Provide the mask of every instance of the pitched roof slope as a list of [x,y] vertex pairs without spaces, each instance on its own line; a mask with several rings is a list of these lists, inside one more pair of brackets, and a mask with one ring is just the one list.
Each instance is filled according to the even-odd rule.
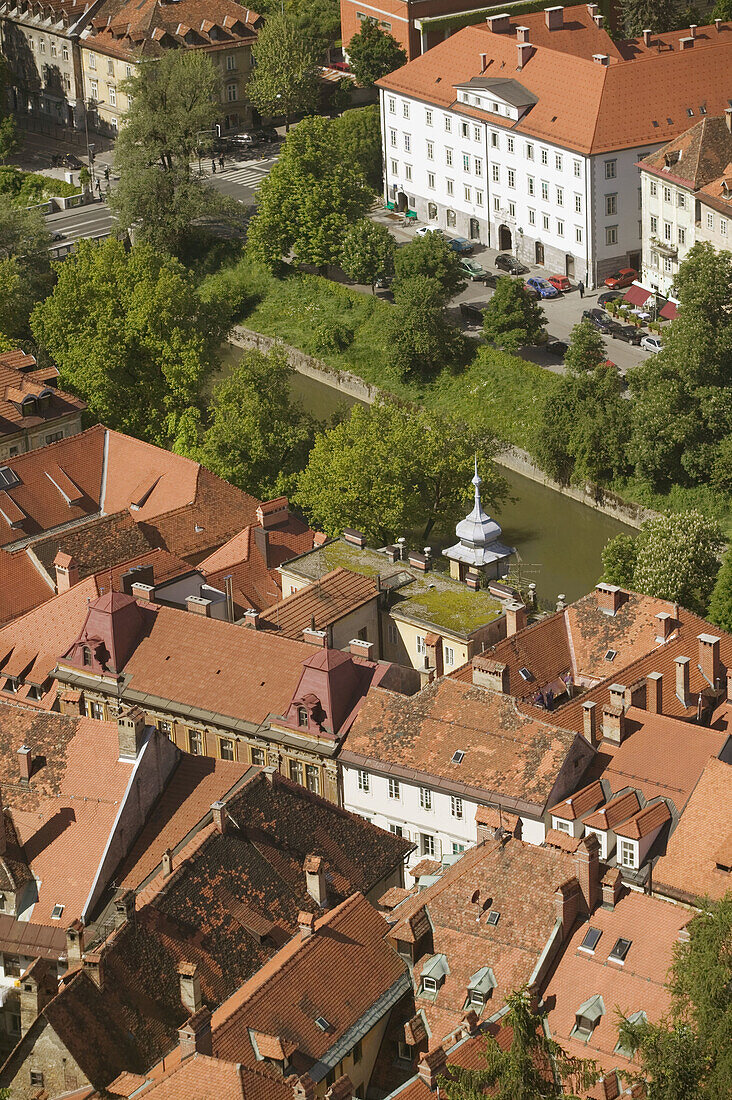
[[306,586],[263,611],[260,617],[260,627],[277,632],[291,638],[301,638],[303,630],[312,626],[318,630],[325,630],[340,619],[377,597],[379,590],[376,579],[338,567],[318,581]]
[[91,40],[94,49],[125,59],[156,58],[161,56],[165,48],[227,48],[254,39],[259,16],[252,10],[241,8],[232,0],[178,0],[172,15],[169,6],[157,0],[119,0],[109,10],[105,8],[92,22]]
[[[75,412],[80,412],[86,408],[86,403],[74,396],[55,387],[59,371],[53,366],[38,369],[35,358],[18,350],[0,354],[0,437],[11,435],[23,429],[31,429]],[[47,396],[42,408],[34,403],[31,410],[23,406],[23,398],[38,398],[42,395]]]
[[313,545],[313,531],[302,521],[288,512],[287,522],[266,529],[266,550],[263,554],[262,545],[264,532],[256,526],[248,525],[199,563],[199,567],[212,585],[223,588],[226,577],[231,575],[235,602],[241,612],[250,607],[260,610],[281,597],[281,577],[277,569],[288,560],[311,549]]
[[156,1100],[202,1100],[209,1097],[216,1100],[292,1100],[292,1086],[273,1070],[263,1064],[254,1069],[197,1053],[195,1053],[157,1077],[123,1074],[109,1086],[109,1092],[116,1096],[133,1097],[151,1096]]
[[[732,159],[732,136],[724,118],[706,116],[684,133],[644,159],[641,163],[642,169],[656,172],[685,183],[693,190],[697,190],[720,178]],[[680,157],[674,159],[676,152]]]
[[51,597],[54,593],[54,588],[51,582],[43,576],[24,550],[9,552],[0,547],[0,626],[25,613]]

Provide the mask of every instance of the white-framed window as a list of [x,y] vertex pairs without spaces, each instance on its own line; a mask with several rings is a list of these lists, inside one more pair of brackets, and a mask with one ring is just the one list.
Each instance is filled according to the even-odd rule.
[[463,815],[463,800],[459,797],[451,796],[451,816],[457,819],[462,819]]
[[431,811],[433,807],[432,800],[432,791],[427,788],[420,788],[420,805],[423,810]]
[[189,746],[189,752],[194,755],[203,755],[203,750],[202,733],[198,730],[189,730],[188,736]]
[[606,228],[606,245],[616,245],[618,237],[617,236],[618,226],[610,226]]
[[388,789],[389,797],[396,800],[400,799],[400,784],[399,780],[393,778],[389,778],[388,783]]
[[533,161],[534,159],[534,147],[532,143],[526,143],[525,148],[525,153],[526,159]]
[[50,53],[52,57],[57,57],[58,53],[56,41],[50,41],[49,45],[50,49]]
[[[446,222],[448,227],[456,227],[456,215],[455,211],[451,209],[446,209]],[[448,193],[452,195],[452,181],[448,181],[449,184]]]
[[576,243],[582,244],[583,239],[583,231],[581,227],[575,227],[575,237]]
[[507,150],[510,154],[514,152],[514,138],[509,136],[507,139]]
[[436,850],[435,839],[432,834],[424,833],[420,834],[421,846],[421,855],[434,858]]
[[575,193],[574,197],[575,203],[575,213],[582,213],[582,198],[581,194]]
[[493,202],[493,207],[495,212],[500,212],[500,198],[494,195]]
[[615,193],[605,195],[605,212],[606,216],[613,216],[617,214],[617,194]]
[[451,133],[452,131],[452,121],[451,116],[445,114],[444,119],[444,128],[446,132]]
[[632,841],[626,840],[621,838],[619,844],[619,857],[622,865],[633,869],[637,866],[636,859],[636,846]]
[[465,844],[457,842],[452,842],[452,854],[455,855],[462,854],[465,850]]
[[227,102],[234,102],[238,99],[238,95],[237,84],[231,83],[227,85],[226,89],[227,97]]
[[499,148],[499,136],[497,132],[491,131],[491,147],[495,148]]
[[219,741],[220,756],[221,760],[234,761],[235,757],[235,749],[233,740],[225,738],[221,738]]
[[650,254],[650,262],[652,267],[657,268],[659,259],[657,251],[652,250]]
[[431,141],[427,141],[426,145],[427,155],[427,159],[434,160],[434,143]]
[[92,80],[90,83],[90,91],[92,99],[97,100],[98,98],[98,81]]
[[550,217],[546,214],[542,214],[542,223],[544,231],[550,231]]
[[96,62],[96,56],[94,53],[90,53],[89,58],[89,68],[92,70],[96,70],[97,67]]
[[617,166],[617,162],[615,159],[605,160],[605,179],[612,179],[616,178]]
[[62,43],[62,60],[69,61],[70,58],[69,47],[67,43]]
[[671,242],[672,237],[672,227],[671,223],[665,221],[663,225],[663,230],[664,240]]
[[720,217],[720,235],[727,235],[728,231],[728,223],[726,219]]
[[408,101],[404,101],[402,104],[402,111],[404,119],[409,119],[410,115],[410,105]]
[[464,199],[466,203],[471,203],[471,188],[468,186],[464,186]]
[[388,110],[390,114],[395,114],[396,110],[396,102],[395,97],[390,96],[388,99]]
[[45,54],[46,50],[46,45],[45,40],[41,38],[40,40],[39,38],[39,51],[41,54]]
[[128,79],[132,77],[133,73],[133,70],[131,65],[126,65],[126,76]]
[[515,202],[508,202],[509,216],[514,218],[516,214]]
[[677,230],[678,243],[681,245],[685,245],[685,229],[680,227]]
[[555,169],[561,172],[563,167],[563,159],[561,154],[555,152]]
[[475,141],[481,141],[481,128],[478,126],[473,126],[473,137]]
[[548,165],[548,150],[545,148],[541,148],[541,155],[540,157],[542,165]]
[[108,57],[107,62],[107,71],[108,75],[114,75],[114,63],[112,59]]
[[475,195],[475,201],[476,205],[482,206],[484,202],[484,196],[482,190],[476,190]]
[[416,648],[416,652],[418,655],[422,655],[426,654],[426,648],[425,637],[420,635],[416,635],[415,642]]
[[403,826],[391,823],[389,825],[389,831],[394,835],[401,837],[403,836]]
[[482,160],[476,156],[474,159],[474,172],[477,177],[482,177]]
[[658,217],[651,215],[650,218],[650,229],[652,234],[656,234],[658,229]]
[[535,192],[535,181],[533,177],[529,176],[527,178],[527,189],[529,195],[533,196]]
[[461,125],[461,133],[462,137],[466,138],[470,138],[470,127],[468,123],[462,120]]
[[513,189],[515,186],[515,170],[508,168],[507,173],[508,187]]
[[116,106],[117,101],[116,96],[116,89],[113,85],[108,85],[107,90],[108,98],[110,106]]
[[266,762],[265,750],[257,748],[251,748],[251,761],[254,766],[264,766]]
[[663,192],[663,201],[669,203],[672,201],[672,192],[670,187],[664,185]]
[[673,270],[673,260],[669,257],[664,257],[663,268],[665,273],[671,273]]
[[411,165],[405,164],[404,169],[404,174],[405,180],[410,181],[412,180],[412,169]]
[[563,238],[564,234],[564,222],[561,220],[557,220],[556,227],[557,225],[557,235]]
[[427,178],[428,188],[434,190],[435,188],[435,177],[434,173],[428,173]]
[[390,143],[391,147],[397,147],[397,131],[394,129],[390,129]]
[[706,222],[708,230],[714,230],[714,218],[713,214],[708,212],[706,216]]
[[573,170],[575,178],[581,178],[581,161],[575,159],[573,162]]
[[431,126],[433,125],[433,113],[431,109],[425,109],[425,119],[426,125]]
[[543,201],[548,201],[549,197],[548,191],[549,187],[548,182],[541,180],[541,197]]
[[497,164],[492,164],[492,179],[494,183],[498,183],[500,180],[500,166]]
[[357,774],[358,778],[358,789],[363,792],[368,793],[370,792],[370,775],[367,771],[359,770]]
[[536,225],[536,213],[534,209],[529,209],[528,214],[529,225]]
[[445,162],[446,166],[452,166],[453,162],[453,150],[450,148],[445,148]]
[[651,179],[649,188],[651,197],[657,197],[657,182]]
[[[455,654],[454,647],[448,646],[444,646],[444,665],[450,667],[454,666],[455,660]],[[480,195],[480,192],[475,193]]]
[[392,175],[398,175],[398,161],[392,159],[390,163],[391,163],[391,169]]
[[446,193],[451,196],[454,194],[454,182],[448,178],[446,181]]
[[403,146],[405,152],[411,152],[411,135],[406,133],[403,136]]
[[470,172],[470,155],[464,153],[462,157],[463,169],[464,172]]
[[681,191],[677,191],[677,206],[680,208],[686,208],[686,195]]
[[556,206],[563,207],[564,191],[562,187],[556,187]]

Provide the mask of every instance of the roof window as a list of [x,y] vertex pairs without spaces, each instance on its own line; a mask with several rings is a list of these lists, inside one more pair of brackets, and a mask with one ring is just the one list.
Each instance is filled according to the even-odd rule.
[[60,903],[56,903],[52,909],[51,918],[55,920],[60,919],[64,910],[64,905]]
[[20,480],[14,470],[6,466],[0,466],[0,489],[9,489],[19,484]]
[[490,967],[485,966],[472,975],[469,980],[466,1002],[464,1008],[475,1008],[479,1011],[483,1008],[497,984],[493,971]]
[[700,105],[699,107],[699,111],[700,115],[706,115],[707,113],[707,109],[705,105]]
[[436,994],[444,979],[449,972],[446,955],[442,954],[436,954],[429,959],[425,964],[422,971],[421,982],[421,993],[429,995]]
[[528,681],[532,680],[533,678],[532,674],[529,669],[524,666],[522,666],[518,671],[523,680]]
[[465,752],[461,750],[456,750],[453,755],[451,762],[455,764],[461,764],[464,758]]
[[602,997],[596,994],[583,1003],[578,1009],[575,1015],[575,1024],[571,1030],[570,1037],[586,1043],[590,1040],[595,1027],[606,1011]]
[[589,927],[583,939],[579,949],[593,954],[602,934],[601,930],[594,927]]
[[617,655],[617,651],[613,649],[608,649],[605,654],[604,659],[609,662],[613,661]]
[[315,1017],[315,1024],[321,1031],[325,1033],[331,1030],[331,1025],[325,1017],[321,1016]]
[[687,114],[689,117],[693,117],[694,113],[693,108],[689,107],[688,109],[687,107]]
[[633,941],[623,938],[619,938],[616,942],[608,957],[609,959],[623,964]]
[[490,910],[487,918],[486,919],[486,923],[491,926],[495,927],[498,923],[500,918],[500,912],[495,910]]

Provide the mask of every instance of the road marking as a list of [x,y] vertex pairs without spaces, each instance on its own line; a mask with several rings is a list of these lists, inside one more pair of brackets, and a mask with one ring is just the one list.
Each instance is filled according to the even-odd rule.
[[245,185],[254,184],[260,185],[267,174],[266,170],[246,166],[241,168],[218,170],[215,177],[229,181],[232,180]]

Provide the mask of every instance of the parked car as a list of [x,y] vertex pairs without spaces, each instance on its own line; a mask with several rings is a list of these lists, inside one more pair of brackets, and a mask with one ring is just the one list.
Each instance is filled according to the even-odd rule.
[[609,334],[610,330],[610,321],[600,309],[583,310],[582,317],[582,321],[587,321],[599,330],[602,334]]
[[464,302],[460,304],[460,311],[463,318],[471,324],[482,327],[484,319],[483,314],[487,304],[471,303]]
[[495,265],[500,269],[508,272],[513,275],[520,275],[527,274],[529,269],[510,254],[501,254],[496,257]]
[[571,290],[571,284],[569,278],[563,275],[548,275],[546,281],[550,284],[559,292],[565,292]]
[[559,340],[551,340],[546,344],[547,351],[563,359],[567,351],[569,346],[566,342]]
[[607,323],[610,334],[614,339],[619,339],[632,345],[637,346],[641,344],[642,334],[638,329],[631,325],[626,325],[613,321],[608,321]]
[[421,226],[416,230],[416,236],[421,237],[433,233],[440,235],[443,235],[441,230],[438,226],[427,225]]
[[449,239],[449,245],[451,249],[461,255],[469,255],[473,253],[474,247],[470,241],[461,237],[454,237]]
[[460,260],[460,266],[463,273],[466,277],[472,281],[485,279],[490,273],[479,263],[472,259],[466,259],[464,258]]
[[554,298],[559,296],[559,291],[548,280],[538,277],[533,277],[528,279],[526,285],[534,289],[540,298]]
[[610,291],[606,291],[598,295],[597,301],[599,306],[604,308],[608,302],[620,299],[622,299],[623,295],[622,291],[618,290],[614,290]]
[[255,142],[273,143],[278,142],[282,139],[275,127],[271,126],[263,126],[254,130],[253,135]]
[[631,286],[638,277],[638,272],[634,269],[630,268],[620,269],[620,270],[612,275],[605,279],[605,285],[612,289],[619,289]]
[[645,335],[640,341],[641,348],[650,352],[660,352],[662,345],[660,337],[653,335]]
[[486,286],[495,289],[497,285],[498,279],[502,277],[507,277],[493,272],[487,272],[484,281]]

